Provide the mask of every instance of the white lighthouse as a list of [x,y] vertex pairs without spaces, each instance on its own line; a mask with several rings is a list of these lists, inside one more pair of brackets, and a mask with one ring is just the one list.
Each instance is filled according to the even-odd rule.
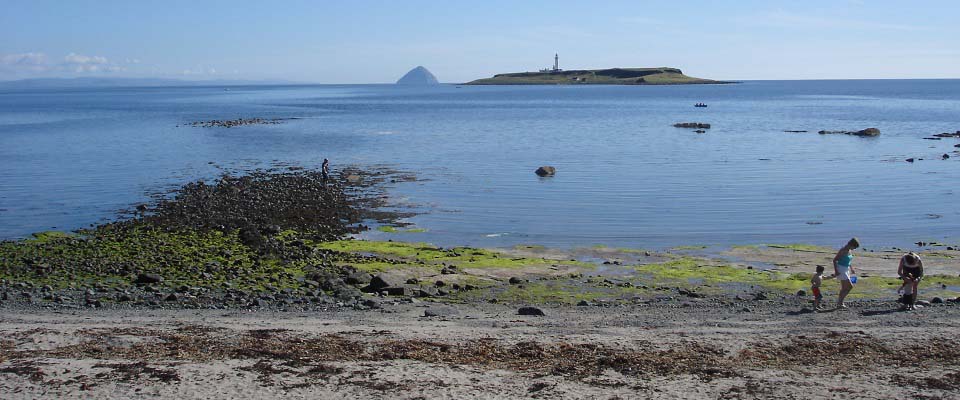
[[554,62],[553,67],[551,68],[540,69],[539,72],[543,73],[550,72],[550,73],[562,71],[559,67],[559,58],[558,53],[555,53]]

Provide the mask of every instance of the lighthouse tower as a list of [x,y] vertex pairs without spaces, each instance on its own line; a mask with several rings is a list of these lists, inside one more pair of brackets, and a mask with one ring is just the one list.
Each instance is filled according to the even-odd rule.
[[559,54],[555,53],[555,60],[553,68],[553,71],[559,71],[559,60],[558,55]]

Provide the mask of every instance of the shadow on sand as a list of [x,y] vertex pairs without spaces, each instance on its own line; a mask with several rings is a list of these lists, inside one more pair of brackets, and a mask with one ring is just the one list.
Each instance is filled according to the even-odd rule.
[[884,315],[896,313],[904,311],[899,308],[892,308],[894,309],[878,310],[869,310],[859,313],[863,316],[869,316]]

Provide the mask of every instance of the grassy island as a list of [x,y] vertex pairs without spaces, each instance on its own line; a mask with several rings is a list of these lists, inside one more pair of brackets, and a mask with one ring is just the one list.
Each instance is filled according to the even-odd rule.
[[480,79],[465,83],[469,85],[530,85],[593,84],[622,85],[667,85],[690,84],[721,84],[730,82],[697,78],[684,75],[680,69],[667,67],[660,67],[656,68],[619,68],[588,70],[563,70],[539,72],[527,72],[498,74],[490,78]]

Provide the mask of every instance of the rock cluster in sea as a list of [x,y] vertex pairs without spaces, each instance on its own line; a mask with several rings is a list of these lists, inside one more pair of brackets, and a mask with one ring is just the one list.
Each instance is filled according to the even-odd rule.
[[864,137],[875,137],[880,135],[880,130],[877,128],[866,128],[866,129],[855,131],[832,131],[822,130],[817,133],[822,135],[829,134],[841,134],[857,136]]
[[276,118],[272,119],[258,118],[240,118],[233,120],[220,120],[198,121],[187,124],[188,126],[199,127],[220,127],[227,128],[251,125],[267,125],[284,123],[282,122],[292,118]]
[[683,123],[677,123],[672,126],[679,128],[705,129],[710,129],[711,127],[710,123],[688,122]]

